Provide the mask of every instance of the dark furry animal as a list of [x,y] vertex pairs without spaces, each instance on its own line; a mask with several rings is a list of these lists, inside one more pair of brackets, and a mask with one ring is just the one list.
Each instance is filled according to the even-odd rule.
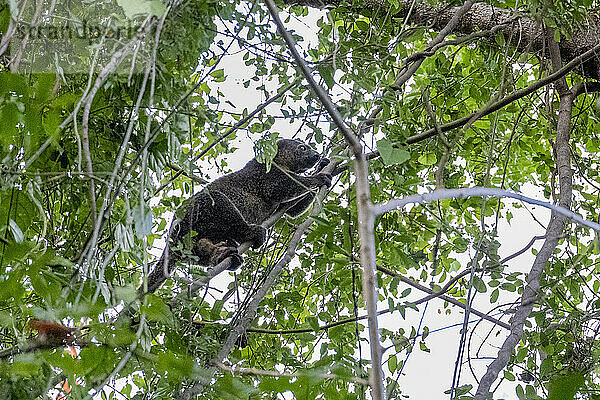
[[202,265],[215,265],[231,256],[231,265],[229,269],[235,269],[241,265],[242,259],[237,250],[238,245],[245,242],[251,242],[253,248],[258,248],[264,243],[266,236],[266,229],[260,225],[279,209],[284,206],[287,214],[295,216],[305,210],[311,202],[317,189],[323,186],[330,187],[332,175],[320,173],[312,176],[303,176],[299,174],[314,166],[322,158],[317,152],[303,142],[296,140],[283,139],[277,142],[278,151],[268,172],[265,165],[253,159],[242,169],[224,176],[207,185],[202,191],[196,194],[183,206],[184,212],[173,221],[169,234],[168,243],[160,259],[148,277],[148,292],[152,293],[166,280],[174,267],[176,261],[186,259],[195,264]]

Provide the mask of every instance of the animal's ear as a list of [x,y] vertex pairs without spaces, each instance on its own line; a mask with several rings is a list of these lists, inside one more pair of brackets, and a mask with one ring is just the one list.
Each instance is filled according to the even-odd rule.
[[277,133],[269,133],[256,142],[254,146],[255,156],[256,161],[265,164],[267,172],[270,170],[271,164],[276,155],[278,151],[279,143],[277,140]]

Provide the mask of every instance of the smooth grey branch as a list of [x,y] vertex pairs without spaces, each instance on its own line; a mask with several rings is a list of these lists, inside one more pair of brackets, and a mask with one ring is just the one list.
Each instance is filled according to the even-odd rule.
[[457,198],[480,197],[486,196],[491,197],[506,197],[515,199],[546,208],[571,219],[579,224],[600,232],[600,224],[585,219],[579,215],[563,207],[529,197],[522,194],[501,189],[478,187],[471,188],[449,189],[441,189],[435,190],[429,193],[411,195],[403,198],[390,200],[373,206],[373,212],[378,215],[403,207],[408,204],[415,203],[426,203],[444,199]]

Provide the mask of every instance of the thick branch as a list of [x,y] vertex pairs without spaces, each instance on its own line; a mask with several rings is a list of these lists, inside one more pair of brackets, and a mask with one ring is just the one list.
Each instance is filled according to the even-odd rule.
[[[474,32],[491,29],[499,25],[504,25],[500,30],[506,38],[511,40],[511,45],[519,51],[538,54],[545,50],[544,43],[544,33],[542,27],[535,21],[514,11],[502,9],[483,3],[474,3],[471,8],[460,20],[453,32],[457,34],[466,35]],[[408,16],[408,23],[414,26],[427,27],[436,30],[442,30],[459,10],[459,6],[449,8],[448,4],[438,3],[434,6],[425,0],[399,0],[402,9],[394,16],[403,20]],[[559,43],[560,51],[563,62],[568,62],[600,43],[600,15],[596,10],[588,13],[587,20],[581,22],[579,26],[568,39],[564,38]],[[579,72],[590,78],[600,79],[600,52],[595,57],[582,64],[583,69]],[[364,2],[364,7],[356,11],[366,14],[371,15],[381,11],[385,12],[390,2],[383,0],[370,0]],[[341,2],[337,0],[283,0],[288,4],[297,4],[320,8],[338,6]]]

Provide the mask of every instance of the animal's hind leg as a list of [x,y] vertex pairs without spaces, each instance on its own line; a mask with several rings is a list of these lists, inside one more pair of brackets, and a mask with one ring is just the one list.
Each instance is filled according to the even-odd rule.
[[215,244],[211,240],[204,238],[196,240],[193,253],[199,258],[200,264],[213,266],[218,264],[224,260],[231,257],[231,264],[228,270],[236,270],[242,263],[242,258],[239,254],[236,246],[233,246],[224,241]]

